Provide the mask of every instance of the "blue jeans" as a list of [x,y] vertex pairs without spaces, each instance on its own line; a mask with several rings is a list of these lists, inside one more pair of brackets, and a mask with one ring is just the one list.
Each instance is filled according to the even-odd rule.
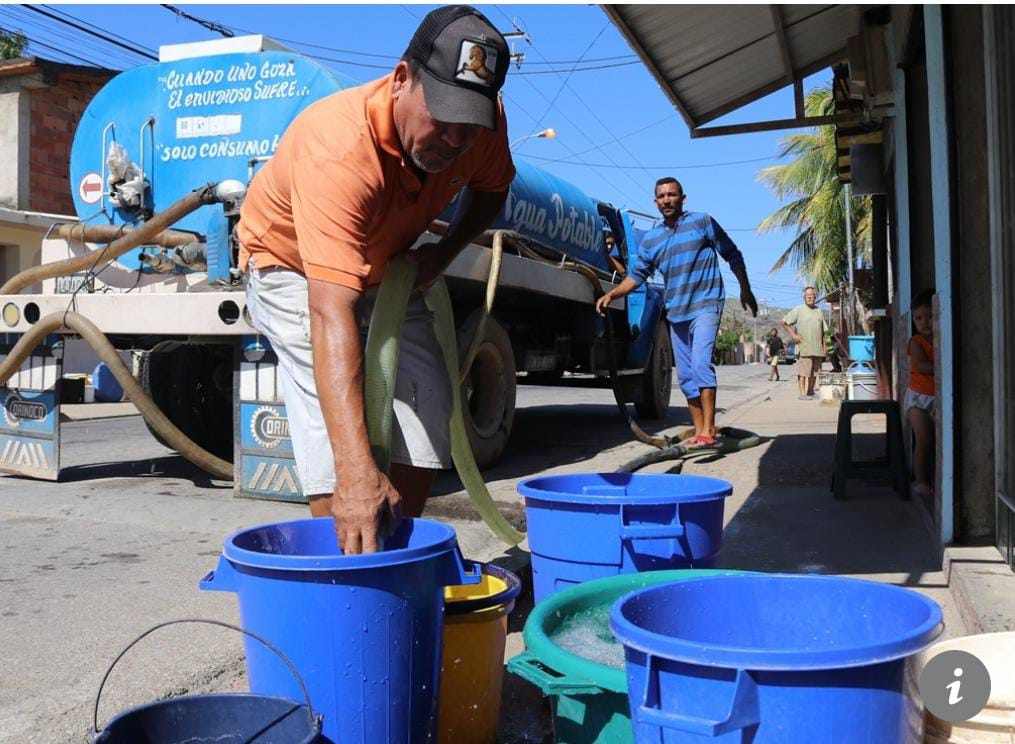
[[715,388],[717,384],[715,369],[712,363],[712,355],[722,312],[722,303],[719,303],[716,309],[703,311],[692,319],[670,324],[671,337],[680,387],[687,400],[699,398],[701,388]]

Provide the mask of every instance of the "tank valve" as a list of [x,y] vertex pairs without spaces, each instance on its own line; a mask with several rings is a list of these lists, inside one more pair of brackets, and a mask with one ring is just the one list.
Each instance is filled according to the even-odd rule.
[[233,179],[227,179],[217,183],[214,189],[214,196],[225,205],[227,211],[231,211],[239,206],[245,196],[247,188],[241,181]]

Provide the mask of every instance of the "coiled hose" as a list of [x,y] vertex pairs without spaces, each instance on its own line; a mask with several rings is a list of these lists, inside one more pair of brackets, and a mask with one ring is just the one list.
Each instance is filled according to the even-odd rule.
[[[762,443],[762,438],[752,432],[732,427],[721,427],[718,431],[720,439],[715,446],[689,448],[682,444],[682,438],[672,438],[667,436],[655,437],[648,434],[641,428],[630,412],[620,387],[612,318],[608,312],[605,317],[607,337],[607,355],[611,387],[617,407],[638,442],[657,448],[620,466],[616,472],[633,473],[652,464],[673,460],[680,461],[674,470],[680,471],[683,461],[691,457],[723,455],[757,446]],[[588,266],[572,261],[566,261],[559,266],[576,271],[588,280],[596,300],[605,294],[600,278]],[[550,263],[536,252],[526,248],[525,252],[532,258]]]

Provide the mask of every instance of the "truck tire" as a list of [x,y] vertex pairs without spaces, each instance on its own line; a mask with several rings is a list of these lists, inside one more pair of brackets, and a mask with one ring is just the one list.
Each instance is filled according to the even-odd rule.
[[668,324],[661,318],[656,325],[656,330],[648,365],[642,376],[642,400],[635,404],[637,415],[642,419],[655,420],[666,418],[671,395],[673,355]]
[[[139,382],[163,413],[189,438],[205,450],[227,461],[233,461],[232,352],[232,347],[221,345],[182,345],[171,349],[147,351],[140,357]],[[149,430],[162,445],[168,446],[150,426]]]
[[[484,326],[483,339],[461,389],[465,426],[476,461],[480,468],[491,467],[499,462],[507,445],[513,424],[516,400],[516,365],[509,337],[501,325],[490,316]],[[459,333],[459,353],[464,354],[472,338],[480,315],[478,310],[469,317]]]

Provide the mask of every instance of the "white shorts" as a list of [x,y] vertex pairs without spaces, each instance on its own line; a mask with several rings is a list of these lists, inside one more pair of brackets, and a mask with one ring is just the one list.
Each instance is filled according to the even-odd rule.
[[937,396],[919,393],[907,387],[904,398],[903,407],[903,413],[907,413],[912,408],[918,408],[933,416],[935,411],[936,397]]
[[[252,261],[246,276],[246,300],[253,323],[268,339],[276,353],[295,459],[305,496],[333,493],[335,480],[333,453],[318,399],[314,376],[306,278],[302,274],[283,268],[256,269]],[[443,356],[433,328],[433,319],[422,294],[414,292],[410,297],[403,326],[396,383],[391,453],[391,462],[429,469],[449,468],[451,463],[449,422],[452,408],[451,389]],[[355,311],[364,345],[377,290],[365,291]]]

